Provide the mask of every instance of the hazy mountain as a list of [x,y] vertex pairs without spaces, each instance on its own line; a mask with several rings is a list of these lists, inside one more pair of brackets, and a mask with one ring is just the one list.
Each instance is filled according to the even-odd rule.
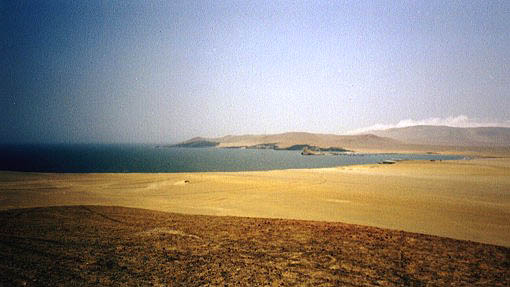
[[366,132],[369,134],[374,134],[381,137],[385,137],[397,140],[408,144],[431,145],[458,146],[510,146],[510,128],[496,127],[463,128],[444,126],[410,126],[412,127],[395,128],[384,130]]
[[205,138],[197,137],[176,145],[177,146],[199,147],[200,146],[235,147],[249,147],[259,145],[270,145],[279,148],[286,148],[298,145],[308,145],[323,148],[328,148],[332,147],[353,149],[366,148],[392,148],[403,145],[399,141],[374,135],[343,135],[319,134],[300,132],[290,132],[288,133],[265,135],[256,135],[226,136],[219,138]]

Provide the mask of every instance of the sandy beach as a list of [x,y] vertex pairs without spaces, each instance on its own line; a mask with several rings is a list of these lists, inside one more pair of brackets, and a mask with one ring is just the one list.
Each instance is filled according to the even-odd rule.
[[135,207],[161,211],[191,214],[310,220],[350,223],[440,236],[510,247],[510,159],[504,158],[448,161],[417,161],[399,162],[393,165],[366,165],[319,169],[287,170],[256,172],[141,174],[57,174],[10,172],[0,172],[0,209],[71,205],[94,205]]

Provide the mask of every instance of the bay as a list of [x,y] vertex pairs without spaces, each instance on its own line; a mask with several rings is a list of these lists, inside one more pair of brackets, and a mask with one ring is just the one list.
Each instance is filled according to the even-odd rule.
[[384,160],[442,160],[461,159],[463,156],[430,154],[391,154],[387,153],[379,154],[333,155],[317,156],[302,156],[299,151],[256,149],[189,148],[170,148],[147,144],[26,144],[22,145],[6,145],[0,146],[0,170],[36,172],[87,173],[129,173],[138,172],[147,173],[170,172],[246,171],[334,167],[337,166],[378,163]]

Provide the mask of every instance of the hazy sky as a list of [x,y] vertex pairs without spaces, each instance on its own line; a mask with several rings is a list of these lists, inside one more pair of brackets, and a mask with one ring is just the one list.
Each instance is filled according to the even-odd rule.
[[433,118],[445,121],[461,117],[474,125],[485,122],[509,124],[510,116],[510,1],[366,1],[281,1],[233,1],[0,1],[0,49],[0,142],[173,142],[196,136],[220,136],[230,134],[253,134],[299,131],[342,133],[374,125],[391,125],[410,119],[418,122]]

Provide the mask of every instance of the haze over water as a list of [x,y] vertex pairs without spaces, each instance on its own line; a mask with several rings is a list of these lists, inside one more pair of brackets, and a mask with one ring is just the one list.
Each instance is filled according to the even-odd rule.
[[510,87],[510,1],[193,1],[3,1],[0,5],[0,52],[0,143],[173,143],[197,136],[210,137],[247,134],[267,134],[296,131],[337,134],[376,125],[388,127],[398,123],[433,123],[472,126],[483,124],[510,126],[508,91]]

